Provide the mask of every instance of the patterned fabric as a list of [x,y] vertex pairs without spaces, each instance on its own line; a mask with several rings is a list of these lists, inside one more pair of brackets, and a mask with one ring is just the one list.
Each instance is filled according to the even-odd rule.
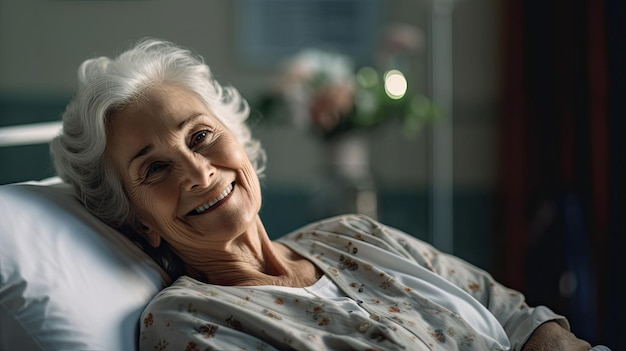
[[567,321],[545,307],[529,308],[522,295],[495,282],[489,274],[453,256],[443,254],[422,241],[363,216],[348,215],[313,223],[282,238],[280,242],[312,261],[339,287],[346,297],[329,298],[315,294],[312,289],[284,288],[271,286],[233,287],[204,284],[188,277],[182,277],[155,297],[142,315],[140,342],[141,350],[454,350],[519,350],[535,328],[545,321],[556,320],[568,329]]

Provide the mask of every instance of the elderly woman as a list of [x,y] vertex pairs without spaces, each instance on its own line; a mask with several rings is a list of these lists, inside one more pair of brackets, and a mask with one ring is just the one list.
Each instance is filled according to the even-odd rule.
[[346,215],[310,224],[276,241],[271,241],[259,216],[262,196],[259,182],[265,155],[245,124],[248,107],[235,89],[218,85],[201,59],[170,43],[147,39],[114,59],[102,57],[85,61],[79,68],[79,91],[63,115],[63,131],[50,145],[58,174],[73,186],[77,195],[91,212],[105,222],[140,240],[178,281],[158,294],[143,312],[139,344],[143,350],[285,350],[524,350],[590,350],[590,345],[569,333],[567,320],[542,306],[534,308],[527,306],[522,295],[497,283],[485,272],[397,230],[360,215]]

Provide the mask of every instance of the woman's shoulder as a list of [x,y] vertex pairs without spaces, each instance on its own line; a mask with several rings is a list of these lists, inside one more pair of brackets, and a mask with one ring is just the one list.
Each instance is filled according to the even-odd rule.
[[166,309],[174,307],[177,308],[184,304],[186,305],[205,302],[208,300],[224,300],[232,298],[238,295],[234,287],[215,285],[202,282],[188,276],[184,275],[178,278],[173,284],[161,290],[158,294],[153,297],[148,306],[154,310]]
[[335,242],[340,243],[346,240],[351,241],[359,241],[386,248],[395,247],[399,236],[408,235],[385,225],[370,217],[358,214],[348,214],[328,218],[311,223],[292,232],[279,239],[281,243],[296,245],[300,244],[305,245],[312,242],[323,242],[328,245]]
[[188,276],[181,276],[171,285],[163,289],[156,295],[151,300],[142,313],[142,319],[180,320],[192,316],[203,316],[209,318],[216,312],[215,306],[220,306],[223,308],[236,298],[228,288],[201,282]]
[[181,276],[169,286],[164,288],[156,295],[154,297],[150,303],[150,305],[154,305],[166,303],[170,303],[175,300],[177,301],[184,298],[192,298],[199,296],[206,295],[211,296],[206,292],[210,290],[210,286],[185,275]]
[[368,216],[359,214],[348,214],[328,218],[313,222],[298,229],[286,235],[279,240],[289,241],[298,240],[303,237],[312,235],[315,236],[327,235],[339,237],[350,237],[358,240],[365,241],[383,242],[397,244],[398,242],[403,243],[407,241],[411,241],[419,245],[429,245],[413,236],[397,229],[384,224]]
[[285,238],[294,236],[300,233],[313,231],[334,233],[339,235],[357,232],[365,234],[374,234],[384,228],[384,225],[372,218],[365,215],[357,214],[346,214],[327,218],[312,222],[286,235]]
[[326,246],[348,241],[353,242],[362,242],[401,256],[416,259],[425,266],[431,266],[431,259],[440,253],[430,244],[398,229],[386,225],[368,216],[357,214],[349,214],[329,218],[314,222],[290,233],[278,240],[289,247],[307,247],[315,243],[321,242]]

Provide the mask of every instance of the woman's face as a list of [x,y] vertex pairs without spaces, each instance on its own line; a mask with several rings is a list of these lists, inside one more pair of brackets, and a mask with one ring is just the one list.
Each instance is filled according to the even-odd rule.
[[148,90],[135,102],[114,114],[108,119],[106,157],[114,165],[132,205],[146,229],[145,234],[151,244],[157,247],[162,237],[183,257],[207,246],[215,248],[228,243],[254,225],[261,203],[260,188],[258,178],[243,148],[228,129],[217,119],[193,93],[173,85],[159,85]]

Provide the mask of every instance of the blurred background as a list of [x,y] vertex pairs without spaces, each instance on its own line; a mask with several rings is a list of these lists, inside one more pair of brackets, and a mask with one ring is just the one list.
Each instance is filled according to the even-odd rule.
[[[263,184],[264,202],[261,214],[273,238],[315,219],[345,212],[364,212],[491,272],[501,282],[525,293],[530,304],[544,304],[569,317],[575,334],[619,351],[625,343],[618,335],[625,325],[623,240],[617,239],[624,231],[624,131],[625,99],[620,95],[625,81],[626,11],[619,0],[456,0],[152,0],[122,1],[0,0],[0,127],[57,121],[75,90],[75,72],[82,60],[96,56],[115,56],[144,35],[176,42],[203,56],[219,82],[237,87],[251,105],[250,125],[269,155]],[[53,177],[46,143],[7,143],[6,134],[0,134],[0,184]]]

